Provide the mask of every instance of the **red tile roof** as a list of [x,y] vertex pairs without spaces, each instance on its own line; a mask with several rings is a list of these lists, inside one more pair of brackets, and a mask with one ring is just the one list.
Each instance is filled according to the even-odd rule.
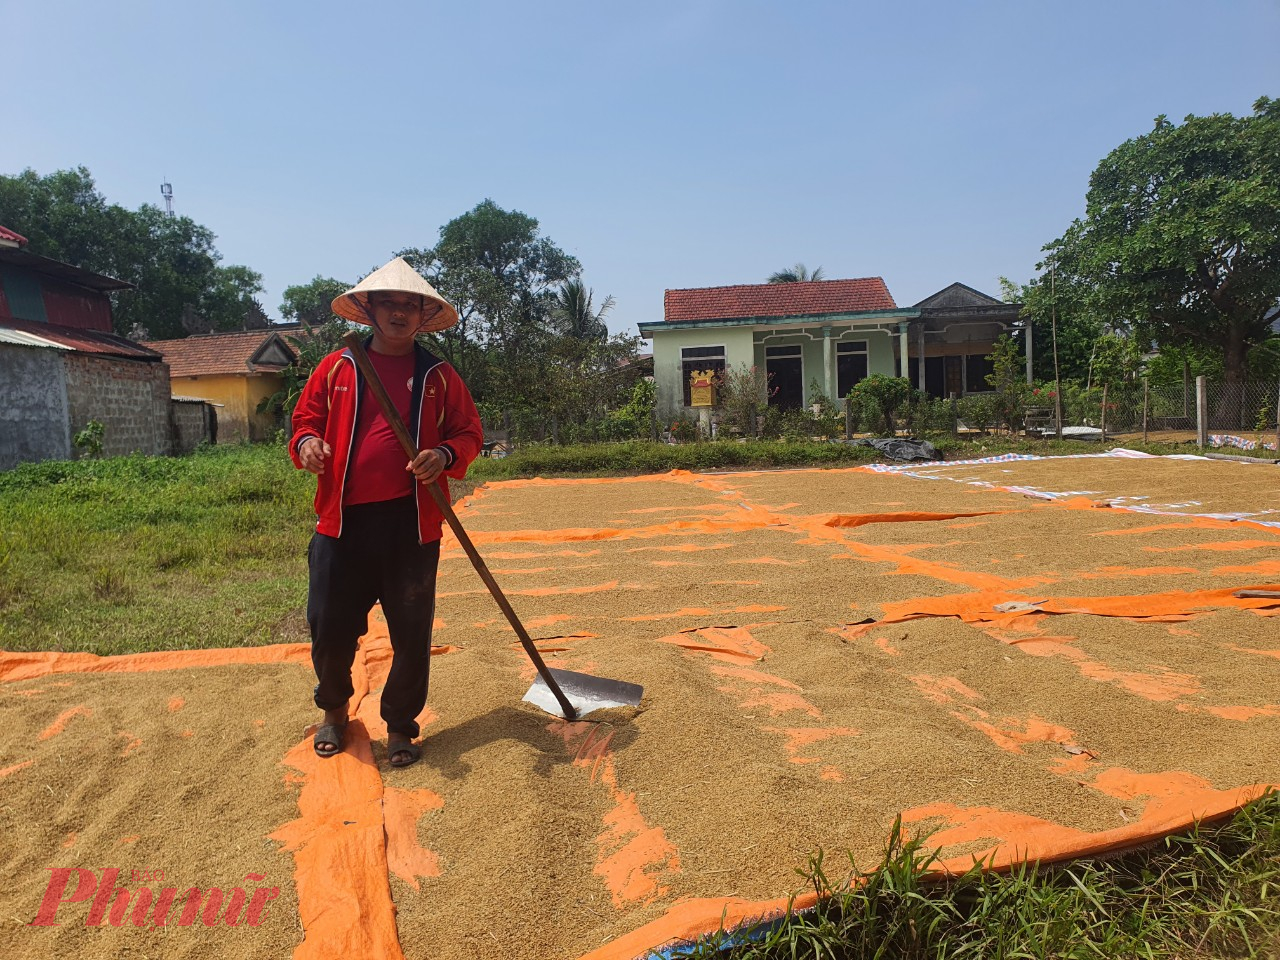
[[896,305],[881,277],[870,278],[771,284],[762,284],[667,290],[664,301],[665,320],[669,322],[740,318],[802,316],[896,309]]
[[16,330],[80,353],[110,356],[117,356],[159,362],[160,356],[156,351],[112,333],[76,329],[50,324],[6,318],[0,321],[0,329]]
[[17,243],[21,246],[28,243],[28,239],[2,225],[0,225],[0,240],[6,240]]
[[145,345],[161,353],[170,367],[171,378],[207,375],[251,374],[257,372],[272,372],[282,370],[286,364],[273,362],[257,363],[252,359],[272,340],[278,340],[292,357],[296,352],[276,332],[268,330],[249,331],[195,336],[181,339],[158,341],[146,341]]

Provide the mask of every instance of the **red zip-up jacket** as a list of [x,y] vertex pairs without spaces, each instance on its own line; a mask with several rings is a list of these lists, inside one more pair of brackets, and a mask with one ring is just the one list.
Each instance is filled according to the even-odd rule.
[[[315,502],[318,532],[333,537],[341,537],[343,522],[343,498],[364,382],[348,349],[328,354],[314,370],[303,389],[292,417],[291,460],[300,468],[299,448],[306,439],[316,437],[329,444],[332,452],[318,481]],[[456,370],[415,343],[415,363],[408,430],[420,449],[441,448],[449,463],[437,482],[448,503],[449,489],[446,477],[461,479],[483,446],[483,429],[471,395]],[[418,481],[414,485],[420,544],[440,539],[442,516],[434,500]]]

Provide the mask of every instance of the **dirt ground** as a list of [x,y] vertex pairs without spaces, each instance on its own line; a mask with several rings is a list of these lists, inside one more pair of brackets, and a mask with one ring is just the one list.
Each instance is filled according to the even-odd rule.
[[[389,665],[385,626],[376,610],[359,658],[350,748],[335,760],[316,759],[302,730],[313,718],[306,647],[268,648],[267,661],[226,663],[0,657],[0,709],[10,733],[0,754],[7,875],[20,878],[0,899],[13,956],[277,956],[623,958],[733,918],[768,913],[801,885],[795,870],[822,848],[830,865],[874,866],[896,815],[960,868],[972,857],[1052,859],[1122,847],[1243,803],[1280,778],[1274,744],[1280,737],[1280,600],[1236,598],[1239,589],[1280,589],[1280,468],[1220,461],[1083,457],[915,467],[880,473],[865,468],[496,483],[477,490],[460,515],[550,664],[643,684],[643,704],[565,723],[519,701],[534,676],[511,631],[451,536],[443,547],[424,762],[401,771],[388,768],[376,697]],[[259,926],[84,926],[91,900],[60,906],[61,927],[30,927],[55,868],[111,868],[160,867],[170,886],[280,888]]]

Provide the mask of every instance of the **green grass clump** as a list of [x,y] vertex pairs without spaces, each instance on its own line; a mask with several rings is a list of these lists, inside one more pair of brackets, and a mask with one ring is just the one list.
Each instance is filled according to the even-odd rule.
[[676,445],[637,441],[617,444],[587,444],[562,446],[535,444],[517,447],[510,456],[498,459],[480,458],[472,466],[468,476],[478,480],[554,475],[602,475],[660,473],[675,470],[739,469],[858,464],[874,461],[879,454],[869,448],[817,441],[792,442],[754,441],[745,442],[721,441]]
[[211,447],[181,458],[135,456],[105,459],[26,464],[0,474],[0,636],[8,650],[88,651],[104,655],[152,650],[239,646],[305,639],[306,544],[314,528],[312,477],[294,469],[283,447],[275,445]]
[[1270,793],[1222,824],[1201,827],[1110,859],[1083,860],[1056,867],[1023,866],[1005,873],[987,872],[978,864],[961,876],[946,878],[926,875],[938,863],[927,847],[928,837],[907,839],[896,821],[881,864],[867,874],[854,869],[844,881],[831,883],[820,851],[800,873],[823,899],[818,907],[755,930],[752,943],[740,935],[720,933],[690,947],[685,955],[703,960],[821,960],[951,960],[965,958],[1280,958],[1280,794]]
[[[885,460],[874,448],[821,440],[755,440],[747,441],[712,441],[677,445],[637,441],[623,443],[566,445],[540,444],[520,445],[506,458],[479,458],[471,467],[468,478],[478,482],[536,476],[600,476],[667,472],[671,470],[721,470],[851,466]],[[1021,438],[998,435],[964,438],[944,434],[925,437],[947,460],[976,459],[1010,452],[1048,456],[1100,453],[1115,445],[1066,440]],[[1183,445],[1126,443],[1122,445],[1154,454],[1185,453],[1188,449]]]

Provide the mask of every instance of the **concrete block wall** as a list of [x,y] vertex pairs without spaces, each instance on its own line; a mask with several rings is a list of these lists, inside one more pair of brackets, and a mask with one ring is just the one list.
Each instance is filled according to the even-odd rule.
[[172,454],[176,456],[192,452],[202,442],[213,441],[216,428],[216,412],[212,405],[203,401],[180,400],[175,398],[171,403]]
[[104,424],[103,456],[116,456],[139,452],[148,455],[168,455],[171,449],[169,369],[166,364],[84,354],[67,354],[65,360],[70,429],[72,436],[94,418]]
[[68,392],[63,361],[65,352],[56,349],[0,344],[0,470],[9,469],[21,462],[32,462],[50,459],[68,459],[72,453],[68,414]]

